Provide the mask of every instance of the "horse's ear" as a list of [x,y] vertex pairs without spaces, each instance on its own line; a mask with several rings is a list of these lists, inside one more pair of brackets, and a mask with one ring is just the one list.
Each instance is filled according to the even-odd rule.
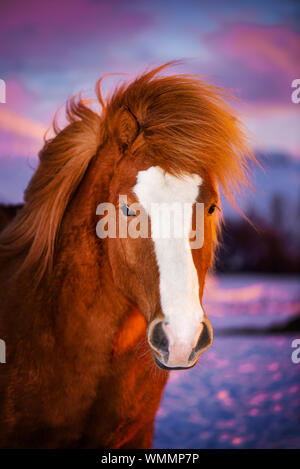
[[117,111],[114,121],[114,131],[116,139],[118,143],[122,148],[126,148],[130,146],[136,138],[139,132],[139,125],[137,120],[127,107],[123,106]]

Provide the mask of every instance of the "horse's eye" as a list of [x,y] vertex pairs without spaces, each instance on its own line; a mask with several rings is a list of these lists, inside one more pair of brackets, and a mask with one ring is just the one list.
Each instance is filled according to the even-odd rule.
[[209,215],[213,214],[216,208],[216,206],[217,205],[213,204],[209,207],[208,212],[208,214],[211,214]]
[[131,211],[127,205],[123,205],[121,208],[123,214],[128,217],[131,216],[136,216],[136,214],[132,209]]

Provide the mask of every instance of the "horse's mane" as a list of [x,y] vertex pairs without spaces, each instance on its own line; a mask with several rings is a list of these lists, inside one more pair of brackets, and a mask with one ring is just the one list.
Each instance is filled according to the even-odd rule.
[[11,257],[25,252],[25,259],[21,269],[35,266],[37,278],[41,279],[47,268],[52,266],[55,243],[66,208],[84,176],[89,164],[98,151],[99,147],[110,141],[115,141],[116,119],[121,108],[126,108],[136,117],[139,127],[139,134],[131,146],[131,153],[142,158],[144,154],[153,159],[154,163],[174,174],[207,172],[220,187],[228,198],[235,204],[235,195],[240,186],[248,183],[247,163],[252,157],[248,149],[247,139],[239,121],[235,116],[233,109],[225,102],[226,92],[222,89],[205,83],[196,76],[188,75],[165,75],[161,73],[170,63],[146,72],[132,81],[125,82],[118,87],[104,100],[101,93],[100,79],[95,89],[102,108],[100,115],[92,110],[91,106],[79,96],[73,98],[67,103],[66,114],[68,125],[60,132],[54,123],[55,138],[47,141],[39,155],[39,165],[25,192],[23,208],[0,236],[0,257]]

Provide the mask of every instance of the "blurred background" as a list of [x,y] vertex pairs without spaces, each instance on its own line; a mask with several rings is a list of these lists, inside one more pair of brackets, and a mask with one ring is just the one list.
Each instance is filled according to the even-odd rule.
[[[292,81],[300,76],[300,4],[296,1],[261,0],[227,1],[116,0],[0,1],[0,78],[6,82],[6,104],[0,104],[0,203],[10,206],[22,202],[23,192],[37,164],[37,154],[56,111],[69,97],[83,89],[85,97],[91,97],[97,78],[106,73],[127,73],[129,78],[145,69],[175,59],[185,59],[185,63],[173,71],[202,74],[208,82],[226,87],[241,100],[234,105],[251,133],[253,147],[263,167],[253,169],[254,192],[241,195],[240,204],[256,229],[224,203],[225,222],[224,237],[218,256],[215,273],[208,278],[204,302],[215,331],[214,344],[196,367],[189,371],[172,372],[156,421],[154,446],[160,448],[300,448],[300,365],[292,362],[292,341],[300,337],[299,317],[300,307],[299,270],[300,262],[299,222],[300,216],[300,105],[292,102]],[[103,88],[105,92],[123,76],[106,78]]]

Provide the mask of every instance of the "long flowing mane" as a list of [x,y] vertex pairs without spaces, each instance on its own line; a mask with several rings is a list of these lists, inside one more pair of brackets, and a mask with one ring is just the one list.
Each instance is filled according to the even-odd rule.
[[235,196],[240,187],[248,183],[247,169],[249,160],[254,158],[249,151],[247,138],[234,111],[226,102],[227,93],[222,89],[206,83],[194,75],[166,75],[162,73],[171,63],[162,66],[146,72],[132,81],[126,81],[111,92],[104,101],[100,87],[101,80],[96,84],[97,97],[103,111],[99,114],[93,111],[91,106],[78,96],[71,99],[66,105],[66,116],[69,124],[60,132],[54,124],[55,137],[47,141],[39,155],[39,165],[25,192],[25,205],[0,236],[0,258],[9,258],[23,254],[24,258],[21,269],[34,267],[39,280],[52,264],[56,241],[65,211],[71,199],[83,178],[92,159],[101,152],[101,148],[107,143],[115,141],[114,129],[116,120],[120,118],[120,109],[126,107],[136,118],[139,125],[139,133],[130,150],[137,157],[150,157],[155,163],[173,174],[194,173],[205,170],[224,193],[226,197],[235,203]]

